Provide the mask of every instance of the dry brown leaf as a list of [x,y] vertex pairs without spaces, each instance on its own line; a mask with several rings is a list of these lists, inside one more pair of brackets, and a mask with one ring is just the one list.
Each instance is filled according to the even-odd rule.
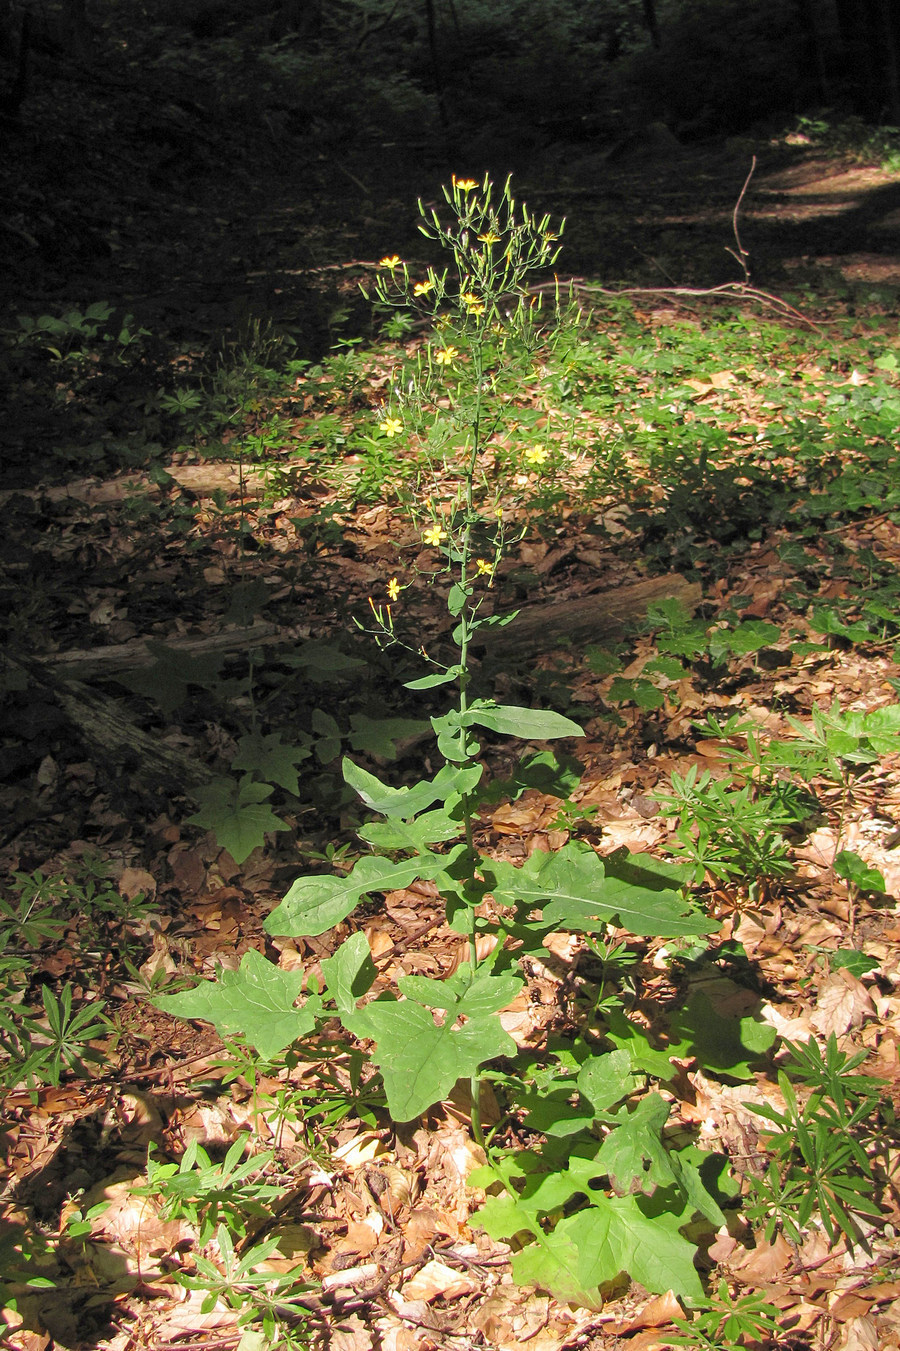
[[372,1351],[374,1344],[372,1329],[356,1313],[343,1318],[338,1325],[329,1329],[328,1341],[329,1351]]
[[771,1244],[764,1239],[757,1242],[756,1247],[738,1261],[733,1261],[731,1265],[736,1279],[743,1285],[760,1285],[773,1282],[778,1276],[792,1265],[795,1260],[793,1250],[783,1235],[778,1235]]
[[645,1328],[656,1328],[670,1325],[675,1319],[684,1317],[684,1310],[674,1293],[670,1290],[664,1294],[656,1297],[648,1302],[643,1308],[616,1331],[621,1334]]
[[867,1017],[874,1016],[875,1010],[871,997],[862,982],[846,969],[842,968],[828,976],[820,989],[816,1007],[810,1018],[811,1025],[824,1037],[845,1035],[851,1028],[858,1028]]
[[435,1259],[427,1263],[409,1280],[401,1288],[401,1294],[404,1300],[411,1301],[423,1300],[427,1303],[439,1297],[450,1299],[476,1292],[479,1288],[478,1283],[466,1273],[458,1272]]
[[883,1351],[874,1320],[870,1315],[848,1321],[843,1327],[840,1341],[836,1344],[840,1351]]

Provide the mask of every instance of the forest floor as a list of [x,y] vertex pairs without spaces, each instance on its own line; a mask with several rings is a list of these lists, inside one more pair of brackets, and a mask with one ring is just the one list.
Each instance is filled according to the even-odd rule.
[[[82,1047],[100,1056],[84,1077],[62,1063],[41,1087],[8,1083],[2,1102],[6,1327],[16,1349],[233,1347],[242,1338],[234,1306],[177,1283],[203,1253],[196,1213],[147,1192],[147,1149],[176,1161],[195,1143],[216,1159],[239,1137],[271,1152],[263,1173],[280,1193],[253,1237],[280,1234],[276,1272],[299,1268],[313,1291],[304,1308],[309,1335],[338,1350],[494,1347],[664,1348],[680,1306],[631,1284],[589,1310],[512,1283],[509,1247],[471,1224],[473,1146],[465,1095],[396,1130],[378,1104],[319,1084],[315,1062],[287,1074],[234,1072],[208,1025],[174,1021],[147,1002],[169,976],[210,976],[257,948],[313,977],[341,934],[273,944],[262,923],[300,871],[320,870],[353,846],[356,818],[338,779],[341,748],[402,782],[419,773],[424,709],[399,688],[415,666],[357,637],[392,576],[405,581],[397,631],[436,652],[447,639],[446,590],[403,502],[403,451],[376,431],[394,359],[359,293],[386,254],[424,265],[414,203],[437,203],[450,173],[507,176],[533,210],[568,217],[558,275],[586,309],[584,348],[602,341],[625,412],[598,400],[599,364],[522,391],[522,427],[556,447],[556,494],[520,461],[497,461],[499,501],[523,534],[497,572],[494,608],[522,608],[528,636],[482,661],[479,678],[491,693],[572,711],[587,727],[567,802],[535,788],[481,809],[481,847],[518,863],[576,836],[604,855],[621,848],[671,858],[675,821],[654,796],[694,769],[725,773],[736,738],[696,724],[740,713],[773,744],[788,744],[817,709],[865,714],[897,702],[900,532],[896,474],[900,195],[896,176],[782,136],[666,149],[640,141],[614,158],[582,146],[463,146],[450,163],[427,151],[223,133],[142,89],[125,92],[113,80],[46,84],[27,104],[0,163],[0,224],[6,257],[2,497],[7,716],[0,746],[0,860],[9,910],[0,920],[11,990],[27,1007],[68,983],[79,1007],[103,999],[113,1026]],[[900,1105],[900,758],[858,730],[853,775],[811,779],[816,819],[788,835],[784,874],[708,873],[694,889],[719,926],[712,958],[674,970],[651,940],[634,943],[633,1010],[666,1045],[665,1019],[702,993],[722,1021],[754,1020],[793,1042],[834,1037],[883,1083],[884,1107]],[[896,1137],[877,1158],[878,1217],[855,1243],[810,1222],[798,1242],[735,1225],[706,1244],[705,1268],[778,1309],[780,1347],[900,1347]],[[190,823],[198,787],[236,759],[251,702],[267,731],[291,728],[314,770],[276,793],[278,826],[237,862],[215,832]],[[784,1106],[771,1064],[716,1073],[686,1054],[668,1091],[674,1122],[739,1165],[759,1152],[759,1121],[744,1104]],[[461,958],[432,886],[423,883],[368,909],[363,926],[381,976],[450,974]],[[566,937],[502,1018],[522,1050],[562,1035],[598,989],[589,953]],[[717,472],[697,477],[688,450],[708,433]],[[504,1143],[531,1141],[529,1130],[487,1105]],[[827,473],[790,457],[803,427]],[[746,438],[749,427],[776,447],[765,475]],[[502,749],[488,748],[493,775],[511,771]],[[848,879],[834,869],[842,850],[858,861]],[[747,248],[752,294],[731,249]],[[70,313],[58,329],[18,323]]]

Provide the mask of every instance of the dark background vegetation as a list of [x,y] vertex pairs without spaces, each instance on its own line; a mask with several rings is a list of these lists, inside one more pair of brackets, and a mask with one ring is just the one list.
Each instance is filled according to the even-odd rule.
[[[411,198],[431,192],[448,171],[514,173],[531,193],[560,188],[554,207],[573,211],[579,191],[601,191],[611,165],[645,156],[645,187],[695,147],[780,131],[803,115],[814,115],[817,126],[900,124],[900,8],[889,0],[353,0],[156,0],[145,4],[87,0],[3,0],[0,4],[0,219],[7,318],[56,302],[85,305],[101,299],[128,309],[162,342],[161,361],[176,347],[232,329],[245,315],[266,316],[288,326],[303,355],[317,358],[335,339],[335,321],[348,322],[338,285],[320,269],[402,247],[411,234]],[[617,280],[635,262],[609,241],[577,237],[565,262]],[[273,266],[291,270],[291,280],[272,286]]]

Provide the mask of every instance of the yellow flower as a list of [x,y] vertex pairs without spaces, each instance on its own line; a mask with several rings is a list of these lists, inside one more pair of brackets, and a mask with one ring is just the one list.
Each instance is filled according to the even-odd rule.
[[424,532],[423,536],[423,540],[425,544],[436,548],[446,536],[446,531],[439,526],[435,525]]
[[458,349],[454,346],[448,345],[448,346],[437,350],[434,357],[436,364],[443,366],[450,367],[459,355]]
[[503,506],[497,506],[496,509],[495,514],[498,521],[502,519],[503,515]]
[[476,189],[478,185],[476,181],[471,179],[457,179],[454,174],[452,180],[454,187],[463,192],[468,192]]
[[490,246],[499,242],[501,237],[492,230],[488,230],[485,234],[478,236],[478,240]]
[[524,457],[527,463],[536,466],[546,463],[548,457],[548,453],[544,447],[540,446],[526,448]]
[[396,255],[391,255],[380,260],[379,266],[387,268],[391,271],[394,271],[397,267],[401,265],[401,259]]
[[388,584],[387,591],[389,597],[391,601],[396,601],[400,594],[401,588],[397,578],[393,577]]
[[413,290],[415,296],[425,295],[429,292],[434,289],[435,283],[433,279],[429,279],[415,284]]
[[472,292],[466,292],[461,298],[469,314],[480,315],[485,312],[485,302]]
[[382,432],[387,438],[392,438],[400,433],[403,429],[403,424],[401,420],[395,417],[386,417],[382,423]]
[[477,575],[481,575],[490,574],[493,570],[491,563],[480,557],[476,562]]

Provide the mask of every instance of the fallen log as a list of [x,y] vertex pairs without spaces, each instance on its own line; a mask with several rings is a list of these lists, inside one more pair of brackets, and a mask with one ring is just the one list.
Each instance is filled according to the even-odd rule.
[[678,598],[688,610],[693,610],[702,598],[701,586],[676,573],[646,579],[630,585],[597,591],[569,600],[553,600],[523,607],[512,621],[504,627],[489,627],[480,629],[473,640],[473,647],[485,649],[490,658],[531,657],[552,653],[557,646],[577,647],[621,637],[627,623],[643,618],[650,602],[670,598]]
[[213,777],[212,771],[200,761],[142,729],[121,702],[89,688],[77,681],[64,679],[39,659],[2,654],[2,664],[30,688],[38,688],[59,706],[85,746],[102,764],[113,767],[123,776],[127,787],[149,790],[160,789],[191,797],[192,790]]

